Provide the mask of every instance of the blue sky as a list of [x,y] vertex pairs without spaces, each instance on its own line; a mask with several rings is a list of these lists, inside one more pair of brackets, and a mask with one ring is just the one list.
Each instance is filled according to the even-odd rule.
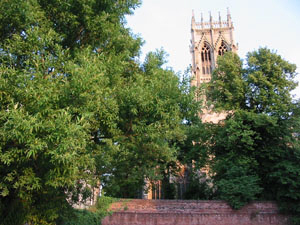
[[[167,66],[171,67],[176,71],[183,71],[188,67],[191,62],[191,56],[189,51],[190,39],[190,29],[192,10],[194,10],[196,19],[199,21],[202,12],[205,20],[209,20],[209,12],[210,10],[214,20],[218,20],[218,12],[220,12],[222,19],[226,20],[227,8],[229,8],[235,29],[234,34],[235,41],[239,44],[239,49],[238,53],[240,57],[245,58],[246,53],[257,49],[260,47],[267,47],[275,51],[288,61],[297,65],[297,72],[300,73],[300,0],[198,0],[143,0],[141,7],[135,10],[134,15],[127,17],[127,26],[131,28],[134,34],[139,34],[145,42],[142,51],[143,55],[148,52],[157,49],[162,48],[169,54]],[[293,93],[300,97],[300,87]],[[300,75],[297,80],[300,81]]]

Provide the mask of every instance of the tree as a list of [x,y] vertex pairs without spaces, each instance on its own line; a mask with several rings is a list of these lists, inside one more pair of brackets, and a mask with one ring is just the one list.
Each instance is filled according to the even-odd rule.
[[110,166],[109,176],[106,177],[104,190],[108,194],[117,197],[139,197],[146,180],[151,181],[162,179],[162,173],[169,164],[176,161],[177,151],[177,147],[176,143],[183,141],[186,137],[182,124],[184,118],[183,105],[191,107],[194,101],[192,93],[186,90],[188,87],[182,83],[177,75],[171,70],[162,69],[165,59],[165,53],[161,50],[147,55],[144,63],[139,71],[126,80],[124,80],[123,88],[116,91],[119,108],[119,120],[117,126],[119,130],[119,134],[114,137],[114,141],[116,149],[111,157],[115,159]]
[[238,208],[247,202],[255,199],[276,200],[291,214],[299,215],[300,197],[295,190],[300,188],[300,179],[295,175],[300,173],[299,122],[299,102],[292,99],[290,92],[298,84],[293,80],[296,75],[296,68],[294,64],[290,64],[275,53],[265,48],[247,54],[245,66],[243,67],[240,59],[234,53],[228,53],[218,59],[218,68],[214,71],[212,81],[209,86],[208,97],[216,110],[228,110],[228,117],[219,124],[213,125],[212,135],[209,141],[209,147],[207,153],[215,157],[209,162],[214,174],[213,178],[217,189],[216,195],[223,199],[228,200],[233,207]]
[[[166,59],[162,51],[149,54],[143,64],[138,63],[141,40],[124,27],[125,21],[124,17],[140,4],[138,0],[115,1],[83,0],[52,1],[44,0],[17,1],[13,0],[0,2],[0,175],[0,213],[3,224],[53,224],[59,215],[73,203],[79,201],[99,179],[105,187],[106,192],[113,196],[124,197],[133,197],[143,187],[145,179],[157,179],[158,171],[176,158],[177,150],[176,143],[186,138],[182,124],[185,114],[184,107],[192,107],[192,95],[180,81],[177,75],[171,70],[161,68]],[[13,215],[18,212],[18,219]]]
[[1,152],[0,159],[0,212],[2,224],[22,224],[27,223],[42,224],[53,223],[61,211],[69,206],[67,200],[75,199],[71,191],[79,183],[85,180],[89,183],[96,168],[94,154],[99,150],[91,139],[95,137],[95,133],[104,133],[114,129],[115,114],[110,113],[117,107],[116,101],[110,99],[113,84],[119,73],[125,76],[125,67],[130,74],[130,67],[138,53],[141,41],[130,34],[129,30],[124,28],[124,15],[129,13],[139,4],[136,0],[106,2],[100,1],[44,1],[33,0],[29,1],[1,1],[0,32],[0,148]]

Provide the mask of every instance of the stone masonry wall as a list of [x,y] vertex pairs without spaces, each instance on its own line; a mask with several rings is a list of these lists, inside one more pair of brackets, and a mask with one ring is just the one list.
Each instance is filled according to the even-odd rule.
[[288,225],[288,217],[279,214],[275,203],[271,202],[254,202],[246,206],[239,210],[232,210],[224,201],[204,201],[168,200],[149,200],[136,199],[132,200],[122,200],[111,205],[111,210],[115,213],[103,219],[102,225]]

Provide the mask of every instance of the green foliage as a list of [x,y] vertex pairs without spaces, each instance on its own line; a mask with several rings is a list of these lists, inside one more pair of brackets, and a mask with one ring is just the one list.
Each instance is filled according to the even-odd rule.
[[[26,217],[26,212],[22,206],[21,202],[17,200],[14,200],[14,202],[7,203],[3,201],[0,202],[0,212],[2,212],[1,219],[2,217],[2,221],[0,223],[2,225],[22,225],[25,217]],[[18,212],[18,216],[16,216],[15,212]]]
[[124,81],[121,89],[116,91],[120,119],[117,124],[118,132],[114,139],[114,149],[111,156],[114,160],[110,166],[111,171],[107,177],[102,177],[106,179],[104,190],[107,195],[118,197],[133,198],[139,196],[144,184],[145,179],[155,180],[161,178],[159,172],[160,168],[165,168],[169,161],[175,161],[176,151],[175,141],[183,141],[186,137],[181,123],[184,118],[184,113],[180,104],[192,104],[192,101],[187,102],[191,93],[186,91],[187,87],[183,85],[173,71],[169,70],[165,70],[161,68],[164,62],[162,50],[154,53],[149,53],[142,68],[144,72],[140,71]]
[[162,183],[162,188],[161,186],[162,192],[162,199],[175,199],[176,195],[176,190],[175,185],[177,184],[173,183],[170,183],[169,180],[163,180]]
[[290,109],[292,101],[290,92],[296,87],[297,83],[293,80],[296,75],[295,71],[297,66],[284,60],[278,55],[265,48],[262,48],[255,52],[248,53],[247,58],[247,64],[245,78],[248,87],[247,98],[248,107],[258,113],[263,113],[274,114],[279,116],[290,113]]
[[[116,113],[111,114],[117,107],[116,101],[111,99],[113,91],[112,75],[117,76],[129,69],[128,64],[134,64],[133,58],[138,55],[139,48],[141,41],[130,34],[129,30],[124,28],[124,16],[138,5],[138,1],[118,1],[114,2],[92,1],[41,1],[32,0],[28,1],[1,1],[0,6],[0,38],[0,152],[0,185],[1,205],[0,214],[2,219],[11,213],[20,215],[16,224],[32,223],[37,224],[52,224],[62,211],[68,208],[69,204],[67,200],[71,195],[73,199],[79,199],[77,195],[82,194],[76,186],[81,182],[93,184],[93,180],[96,174],[95,155],[103,150],[90,138],[96,133],[104,134],[115,128]],[[115,68],[113,72],[110,68]]]
[[[96,185],[96,181],[100,179],[106,193],[111,196],[122,197],[135,197],[139,195],[146,180],[168,179],[172,171],[176,172],[176,161],[200,168],[207,165],[211,168],[217,196],[230,202],[233,207],[238,208],[247,202],[257,198],[274,199],[281,203],[282,209],[299,216],[299,179],[300,151],[299,138],[300,128],[299,103],[291,100],[290,91],[295,88],[295,65],[289,63],[273,52],[265,48],[248,54],[244,68],[238,56],[231,53],[219,58],[218,67],[214,72],[212,83],[208,85],[208,99],[216,111],[228,110],[228,118],[220,124],[202,124],[198,116],[201,103],[195,101],[196,90],[190,87],[185,73],[183,81],[171,70],[161,68],[166,61],[165,53],[161,50],[148,54],[143,64],[138,63],[141,40],[124,27],[126,14],[130,14],[139,4],[139,0],[113,1],[89,0],[39,0],[22,1],[12,0],[0,2],[0,215],[2,224],[52,224],[68,215],[70,204],[88,196],[91,191],[85,184]],[[93,211],[72,210],[75,219],[61,220],[66,224],[97,224],[111,199],[101,198]],[[187,198],[210,198],[211,194],[198,176],[193,178]],[[165,189],[173,193],[175,188],[164,181]]]
[[74,209],[68,216],[60,218],[59,219],[57,222],[57,225],[101,225],[101,221],[102,217],[97,213],[86,210],[84,210]]
[[232,52],[228,52],[222,57],[218,57],[218,66],[213,72],[212,80],[211,81],[207,88],[207,92],[208,100],[212,101],[212,102],[216,110],[229,110],[236,109],[245,108],[245,96],[247,87],[241,75],[245,72],[242,67],[242,62],[238,55]]
[[119,200],[116,198],[114,198],[106,196],[102,196],[97,199],[97,202],[95,206],[97,210],[97,211],[105,213],[106,212],[107,212],[111,204]]
[[[195,87],[190,87],[190,83],[191,79],[189,70],[186,70],[182,77],[183,77],[180,84],[180,88],[185,95],[182,95],[179,104],[183,119],[181,125],[181,129],[183,130],[185,138],[180,140],[176,141],[176,146],[178,147],[177,152],[177,160],[184,164],[190,164],[194,160],[197,164],[201,164],[206,161],[203,157],[203,162],[198,162],[201,154],[197,145],[198,142],[207,135],[207,132],[203,132],[204,126],[201,121],[199,117],[199,113],[202,107],[202,102],[197,100],[195,97],[199,90]],[[176,168],[176,161],[174,165]]]
[[213,73],[212,81],[208,89],[208,97],[216,109],[224,109],[229,110],[240,109],[261,113],[275,114],[278,116],[282,116],[289,113],[292,102],[292,99],[290,93],[296,87],[297,83],[294,81],[296,66],[284,60],[277,54],[266,48],[261,48],[257,51],[248,53],[246,59],[245,68],[242,67],[242,62],[237,55],[231,52],[226,53],[223,57],[218,57],[218,67]]
[[234,208],[239,208],[249,201],[257,199],[278,201],[282,211],[294,215],[296,221],[299,214],[300,197],[298,193],[299,188],[299,172],[300,168],[299,147],[299,103],[291,98],[290,92],[298,85],[294,80],[296,66],[283,60],[280,56],[266,48],[262,48],[256,51],[248,53],[244,69],[240,59],[232,53],[226,54],[218,59],[218,68],[214,71],[212,81],[209,85],[208,98],[215,107],[215,110],[228,110],[228,117],[219,124],[210,124],[204,125],[210,128],[211,137],[206,139],[200,147],[206,150],[206,156],[213,155],[214,157],[208,163],[212,171],[214,183],[217,189],[216,194],[219,198],[227,200]]
[[203,175],[198,173],[200,172],[196,171],[190,171],[191,174],[189,178],[186,192],[184,194],[183,198],[186,199],[206,200],[212,199],[213,193],[213,189],[211,180],[203,174]]
[[[73,203],[90,193],[89,187],[82,184],[96,185],[96,180],[100,180],[106,192],[112,196],[125,197],[135,197],[141,190],[145,179],[159,179],[157,171],[176,159],[177,144],[186,138],[185,128],[181,125],[187,115],[192,115],[189,109],[194,109],[193,93],[189,89],[186,81],[182,83],[172,70],[161,68],[166,60],[164,51],[149,53],[144,63],[139,65],[138,58],[142,41],[124,27],[126,14],[130,14],[139,4],[139,0],[113,1],[91,0],[58,0],[54,1],[42,0],[19,1],[13,0],[0,2],[0,154],[0,204],[7,206],[0,208],[1,219],[8,214],[8,210],[22,212],[19,217],[20,223],[51,224]],[[89,214],[83,211],[78,214],[82,217]]]
[[101,220],[110,213],[108,210],[110,206],[110,204],[118,200],[118,199],[113,198],[104,196],[102,196],[97,199],[97,201],[95,205],[88,209],[80,210],[82,209],[72,209],[68,211],[65,215],[61,215],[60,218],[57,219],[56,224],[59,225],[101,225]]
[[221,178],[217,179],[215,183],[217,191],[216,196],[220,199],[227,201],[233,209],[238,209],[251,201],[256,200],[258,195],[262,192],[262,188],[259,186],[260,182],[259,178],[256,174],[249,172],[246,168],[241,166],[237,166],[233,163],[228,163],[228,165],[224,165],[224,167],[227,167],[225,174]]

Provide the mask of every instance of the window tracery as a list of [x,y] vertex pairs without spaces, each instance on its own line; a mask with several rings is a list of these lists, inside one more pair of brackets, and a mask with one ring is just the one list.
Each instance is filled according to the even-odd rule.
[[225,52],[229,51],[228,50],[224,41],[222,40],[221,44],[218,51],[218,55],[223,56]]
[[211,51],[209,46],[208,46],[205,42],[201,52],[201,56],[202,62],[209,61],[210,63],[211,59]]
[[210,46],[206,43],[204,43],[204,44],[201,51],[202,68],[202,74],[211,74],[211,65],[212,61],[211,50]]

